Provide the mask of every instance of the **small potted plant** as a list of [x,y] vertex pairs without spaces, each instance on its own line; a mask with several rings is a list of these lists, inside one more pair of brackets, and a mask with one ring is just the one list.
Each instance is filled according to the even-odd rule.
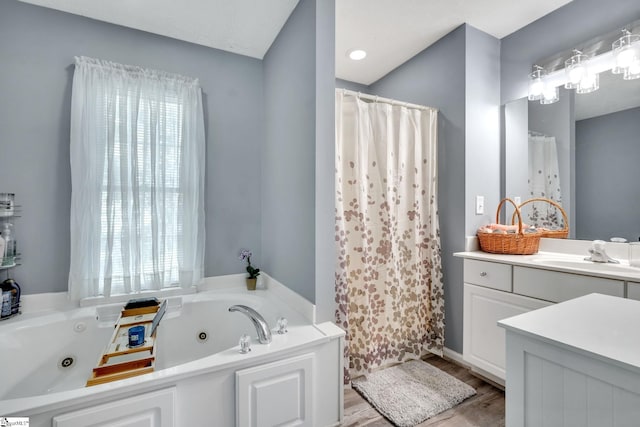
[[239,255],[239,259],[243,261],[247,260],[247,264],[246,270],[250,276],[246,278],[247,290],[255,290],[256,288],[257,277],[258,277],[260,273],[260,269],[254,268],[251,264],[251,260],[252,252],[246,249],[242,249]]

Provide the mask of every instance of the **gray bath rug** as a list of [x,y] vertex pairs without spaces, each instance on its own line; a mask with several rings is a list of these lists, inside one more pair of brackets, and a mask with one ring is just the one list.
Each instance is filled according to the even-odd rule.
[[352,386],[383,415],[398,427],[412,427],[456,405],[477,393],[473,388],[450,375],[427,363],[419,360],[413,360],[393,367],[374,372],[366,377],[360,377],[352,380]]

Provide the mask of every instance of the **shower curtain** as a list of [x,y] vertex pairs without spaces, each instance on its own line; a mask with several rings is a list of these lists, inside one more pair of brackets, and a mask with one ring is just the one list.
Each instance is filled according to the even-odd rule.
[[[562,205],[557,149],[555,137],[529,132],[528,157],[529,161],[528,170],[528,178],[529,194],[531,198],[544,197],[555,201]],[[544,227],[554,229],[558,229],[564,226],[561,214],[556,208],[547,203],[531,203],[531,210],[525,213],[528,217],[528,223],[537,227]]]
[[346,332],[345,357],[345,383],[376,368],[420,357],[428,352],[442,354],[444,338],[444,303],[437,203],[437,110],[425,107],[418,109],[385,102],[366,102],[357,94],[336,90],[336,240],[338,253],[336,279],[337,322]]

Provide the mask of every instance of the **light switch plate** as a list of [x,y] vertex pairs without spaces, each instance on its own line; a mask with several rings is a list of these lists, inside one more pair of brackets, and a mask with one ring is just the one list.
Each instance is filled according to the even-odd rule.
[[480,215],[484,214],[484,209],[485,203],[484,196],[476,196],[476,215]]

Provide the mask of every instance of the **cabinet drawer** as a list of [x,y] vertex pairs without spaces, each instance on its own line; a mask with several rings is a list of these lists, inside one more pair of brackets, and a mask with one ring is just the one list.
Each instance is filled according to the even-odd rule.
[[598,293],[620,297],[624,297],[624,281],[588,276],[516,266],[513,273],[514,279],[513,293],[554,302],[561,302],[592,293]]
[[464,264],[464,282],[508,292],[512,292],[512,266],[507,264],[465,259]]
[[640,300],[640,283],[636,282],[627,282],[627,298],[635,300]]

